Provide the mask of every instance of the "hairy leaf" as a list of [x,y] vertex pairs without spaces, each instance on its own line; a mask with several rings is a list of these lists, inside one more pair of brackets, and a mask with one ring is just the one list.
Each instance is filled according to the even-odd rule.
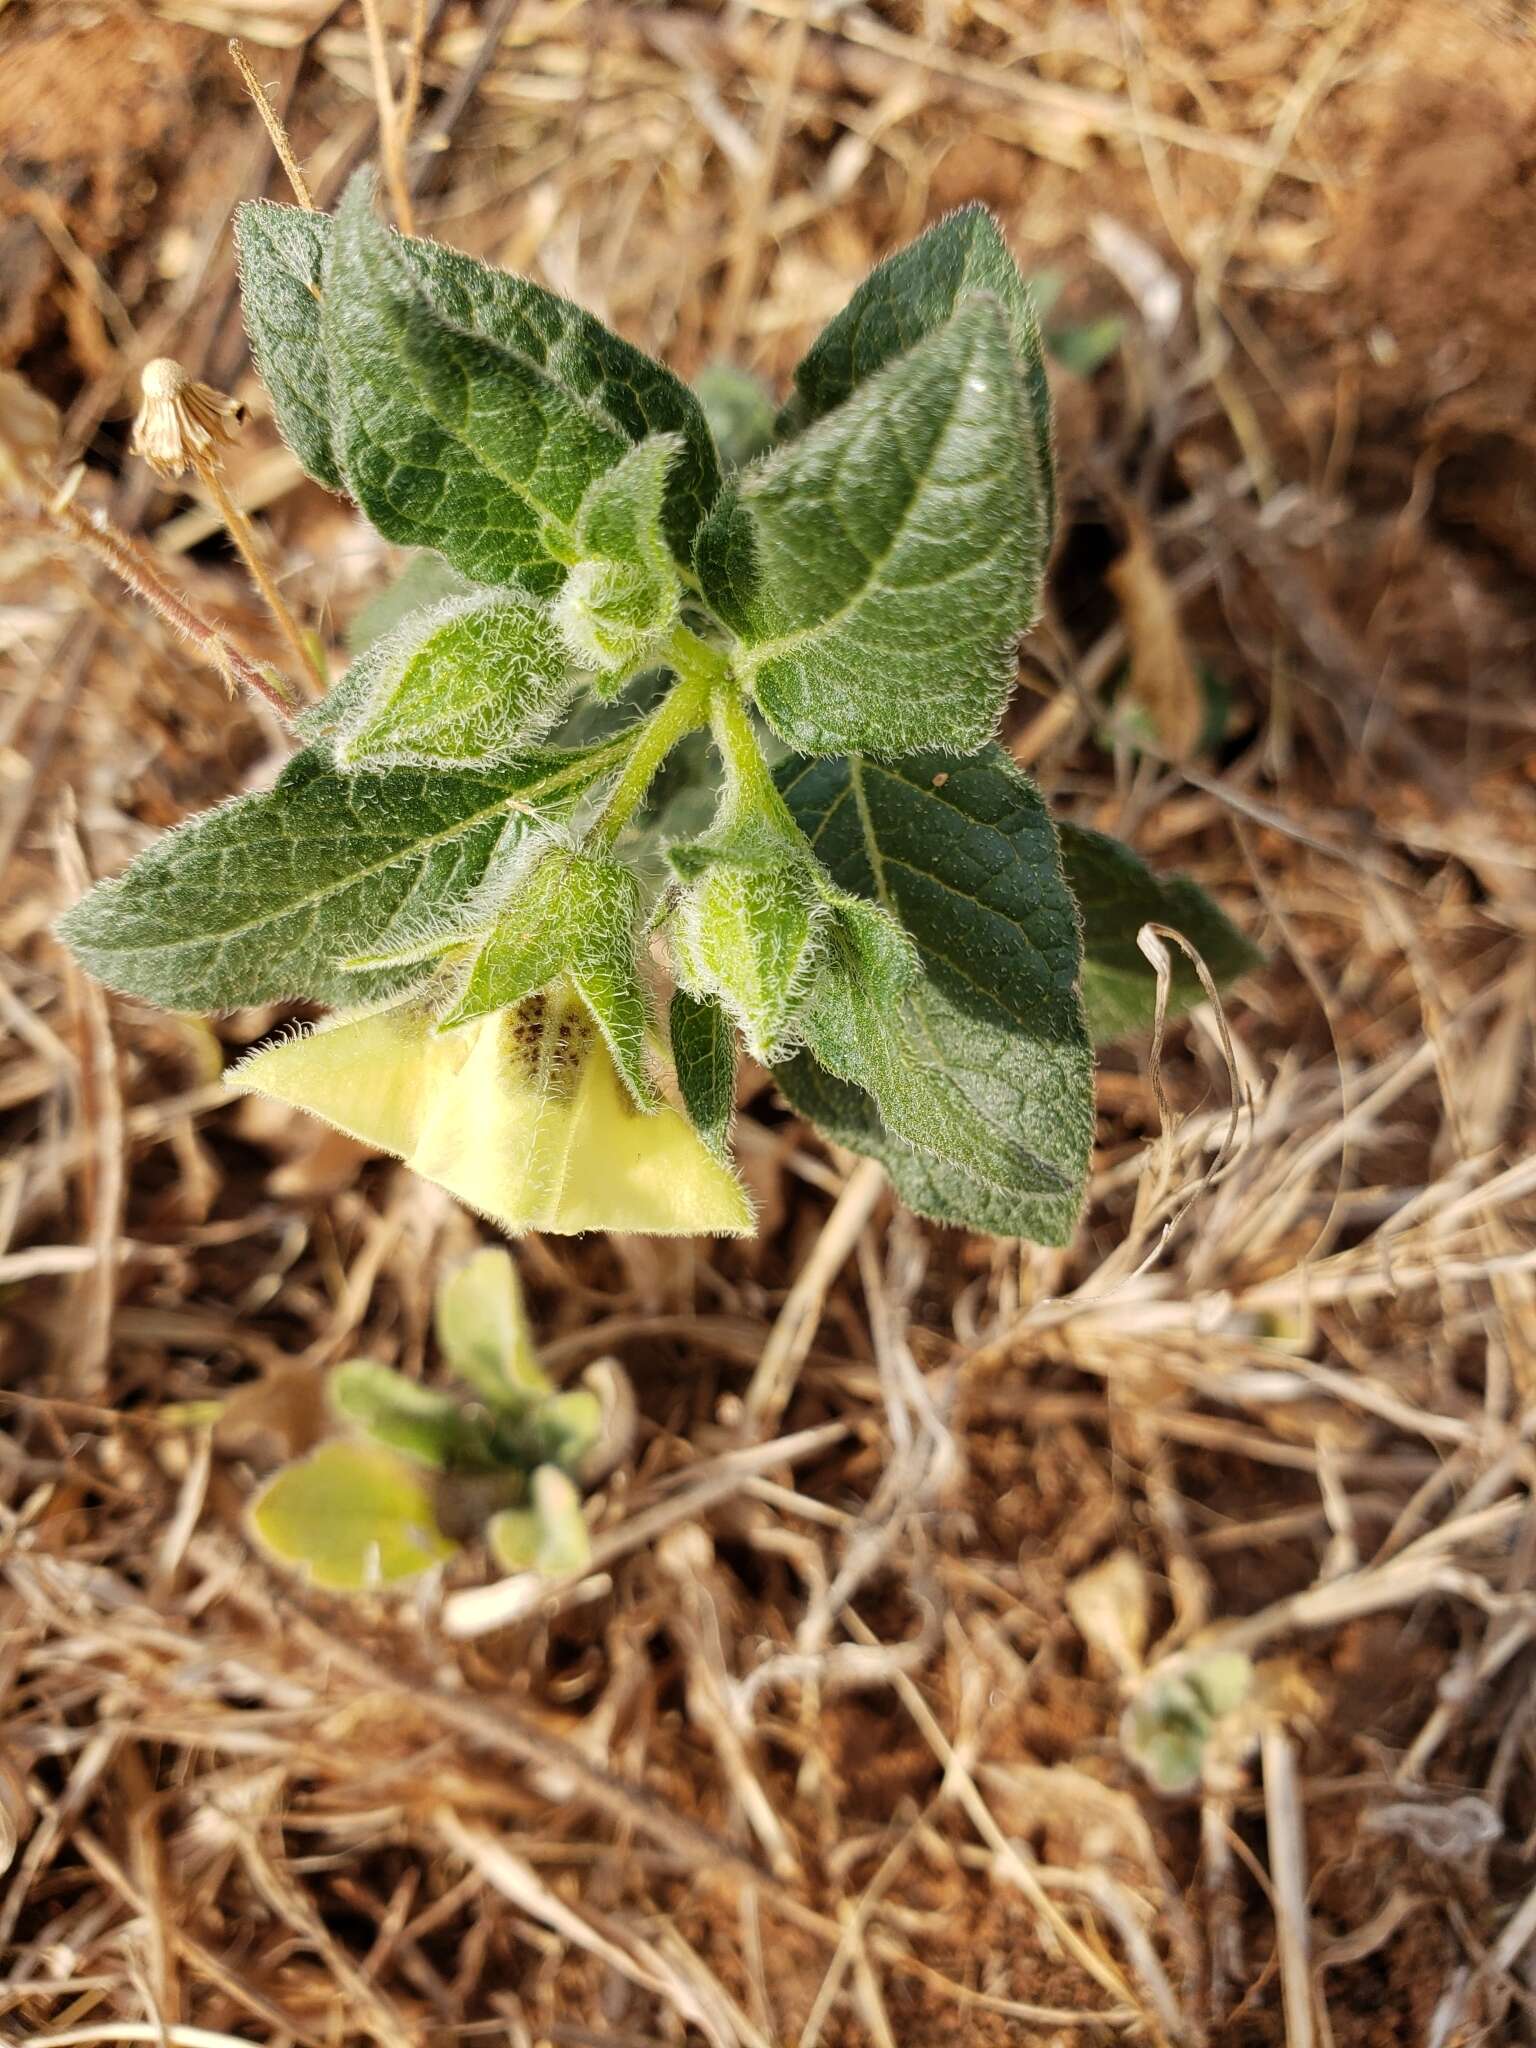
[[714,1001],[697,999],[681,987],[674,992],[669,1009],[670,1047],[680,1093],[689,1117],[712,1152],[721,1160],[727,1157],[729,1132],[733,1114],[737,1059],[733,1029],[722,1008]]
[[[1000,747],[960,763],[934,753],[884,765],[857,759],[786,765],[779,778],[789,804],[837,883],[890,909],[916,945],[922,972],[899,1006],[913,1061],[927,1062],[950,1080],[961,1113],[942,1158],[932,1145],[904,1143],[866,1092],[804,1055],[774,1071],[792,1100],[836,1140],[884,1160],[898,1189],[912,1206],[943,1221],[1054,1243],[1064,1241],[1076,1219],[1092,1133],[1092,1059],[1076,988],[1080,959],[1077,916],[1063,879],[1055,831],[1036,790]],[[1003,1186],[992,1171],[1000,1144],[1036,1163]],[[969,1132],[993,1161],[982,1173],[956,1159]]]
[[490,766],[547,733],[562,712],[574,688],[562,639],[543,605],[509,594],[480,592],[416,613],[357,658],[346,680],[348,696],[334,743],[338,764],[349,769],[414,762],[455,767]]
[[279,429],[308,474],[334,492],[346,489],[336,448],[327,359],[321,331],[322,270],[329,223],[325,215],[255,199],[236,207],[235,238],[244,316],[256,367],[270,394]]
[[683,436],[677,434],[660,434],[649,436],[587,488],[577,515],[574,535],[581,554],[617,561],[645,571],[659,582],[676,583],[676,569],[666,549],[664,523],[667,477],[684,452]]
[[[1097,1043],[1152,1026],[1155,1011],[1156,979],[1153,968],[1137,944],[1137,934],[1144,923],[1160,923],[1183,934],[1199,952],[1219,988],[1261,963],[1262,956],[1203,890],[1185,876],[1155,876],[1131,849],[1112,837],[1078,825],[1058,822],[1065,874],[1082,915],[1084,955],[1082,991],[1090,1029]],[[1169,946],[1172,968],[1168,1014],[1177,1016],[1204,998],[1193,966],[1177,947]]]
[[60,920],[59,931],[88,970],[110,986],[175,1009],[221,1009],[292,998],[358,1002],[379,992],[379,983],[341,971],[347,959],[387,952],[395,941],[449,917],[481,883],[498,852],[529,829],[531,811],[557,817],[592,779],[591,758],[548,751],[486,771],[404,769],[339,773],[319,749],[308,749],[290,761],[272,790],[236,799],[189,821],[150,846],[121,877],[101,883]]
[[420,1384],[387,1367],[367,1359],[352,1359],[333,1369],[328,1382],[329,1397],[339,1416],[388,1449],[398,1451],[418,1464],[437,1470],[484,1469],[493,1462],[488,1455],[486,1426],[453,1397]]
[[696,843],[673,849],[674,865],[690,877],[665,925],[680,982],[697,997],[718,1000],[741,1031],[754,1058],[768,1063],[783,1055],[808,992],[822,931],[830,914],[815,885],[814,866],[782,857],[753,857]]
[[707,595],[745,643],[736,667],[774,732],[802,755],[860,751],[886,758],[933,746],[969,753],[989,738],[1013,682],[1013,643],[1034,618],[1042,551],[1038,495],[1021,390],[1013,370],[1006,319],[995,298],[963,300],[952,319],[861,384],[844,404],[743,477],[700,535],[699,566]]
[[355,180],[339,208],[326,256],[322,328],[330,363],[338,447],[349,490],[381,534],[404,544],[437,547],[460,572],[484,583],[522,583],[535,594],[552,594],[565,575],[557,550],[568,551],[570,530],[587,484],[621,457],[627,444],[617,429],[591,412],[549,372],[542,360],[445,317],[424,286],[421,263],[374,218],[370,183]]
[[301,1568],[313,1585],[329,1591],[364,1592],[382,1589],[448,1560],[458,1548],[438,1527],[430,1488],[401,1458],[376,1445],[333,1441],[275,1475],[260,1492],[250,1510],[251,1531],[263,1548],[282,1562]]
[[685,559],[694,529],[719,489],[718,461],[699,404],[678,379],[577,307],[536,286],[436,244],[391,235],[373,218],[370,180],[358,177],[333,221],[310,215],[325,246],[322,334],[329,359],[336,445],[347,486],[387,538],[439,548],[464,574],[485,582],[519,581],[542,594],[557,588],[569,557],[564,541],[586,485],[648,433],[677,431],[685,445],[668,479],[665,525],[673,549]]
[[947,216],[907,248],[882,262],[861,285],[845,309],[824,330],[795,371],[796,394],[780,423],[780,431],[795,431],[844,402],[873,373],[947,321],[965,294],[983,292],[994,294],[1006,311],[1014,360],[1026,389],[1042,527],[1047,544],[1056,519],[1050,400],[1035,297],[1012,258],[994,216],[978,202]]
[[553,1390],[537,1361],[537,1351],[524,1302],[518,1271],[510,1253],[499,1247],[487,1247],[469,1257],[440,1283],[435,1300],[435,1330],[448,1368],[470,1383],[492,1407],[521,1413],[532,1400],[542,1398]]
[[601,680],[594,685],[600,695],[614,696],[627,678],[657,660],[678,617],[681,585],[664,530],[666,479],[684,447],[681,435],[651,435],[588,487],[575,522],[574,546],[579,557],[560,595],[556,612],[568,645],[579,661],[599,672]]

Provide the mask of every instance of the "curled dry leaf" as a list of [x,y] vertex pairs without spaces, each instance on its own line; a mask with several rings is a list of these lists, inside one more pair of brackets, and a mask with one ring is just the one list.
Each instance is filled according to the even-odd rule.
[[631,1379],[616,1359],[605,1355],[592,1363],[581,1375],[579,1385],[598,1399],[602,1418],[598,1437],[574,1473],[584,1487],[595,1487],[629,1457],[638,1429],[638,1407]]
[[1088,1646],[1122,1677],[1132,1678],[1141,1672],[1150,1631],[1151,1590],[1145,1568],[1133,1553],[1122,1548],[1071,1582],[1065,1596],[1069,1614]]

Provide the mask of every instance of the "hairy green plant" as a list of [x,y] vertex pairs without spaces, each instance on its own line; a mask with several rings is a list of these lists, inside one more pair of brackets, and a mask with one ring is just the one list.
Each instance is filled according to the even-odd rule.
[[[1093,1039],[1150,1022],[1155,982],[1134,941],[1146,920],[1173,922],[1223,981],[1253,963],[1252,949],[1192,883],[1156,879],[1123,845],[1056,823],[995,736],[1015,678],[1015,643],[1034,621],[1056,513],[1049,404],[1036,308],[992,217],[978,206],[954,214],[875,270],[803,359],[779,413],[733,373],[710,373],[701,399],[590,315],[530,283],[381,226],[364,176],[330,215],[253,202],[237,221],[247,325],[281,428],[311,477],[349,496],[386,539],[425,552],[372,614],[345,680],[294,722],[302,747],[272,788],[211,810],[169,834],[65,916],[62,931],[85,966],[115,988],[181,1010],[309,999],[341,1012],[312,1034],[259,1049],[233,1076],[398,1154],[507,1229],[746,1232],[753,1217],[728,1158],[734,1075],[742,1043],[824,1133],[883,1161],[905,1200],[938,1220],[1059,1244],[1074,1227],[1093,1130]],[[650,966],[659,954],[674,986],[663,1054]],[[1180,972],[1171,1001],[1198,1000],[1199,982]]]
[[250,1508],[250,1529],[261,1547],[329,1591],[360,1592],[386,1588],[452,1558],[463,1540],[481,1533],[496,1561],[507,1571],[579,1571],[590,1555],[580,1490],[602,1478],[627,1452],[633,1428],[633,1398],[623,1372],[613,1360],[597,1361],[573,1390],[557,1391],[539,1366],[513,1261],[504,1250],[488,1249],[474,1255],[441,1284],[435,1306],[439,1348],[450,1371],[473,1389],[472,1399],[431,1388],[365,1358],[340,1363],[327,1377],[328,1404],[341,1431],[267,1481]]

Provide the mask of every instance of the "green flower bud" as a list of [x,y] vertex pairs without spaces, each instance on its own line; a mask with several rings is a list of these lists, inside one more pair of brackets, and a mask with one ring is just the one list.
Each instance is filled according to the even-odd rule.
[[556,621],[572,657],[584,667],[625,678],[657,660],[678,619],[679,589],[675,575],[665,580],[643,567],[620,561],[588,559],[573,566],[554,607]]
[[754,858],[700,845],[674,850],[674,864],[694,872],[672,909],[666,929],[679,982],[695,999],[715,999],[735,1023],[753,1056],[766,1064],[782,1057],[794,1046],[796,1022],[811,986],[821,935],[830,913],[818,887],[815,863],[787,850]]
[[585,493],[573,527],[575,559],[554,608],[559,629],[575,659],[604,677],[593,686],[599,696],[614,695],[622,681],[660,658],[678,620],[682,585],[662,525],[667,473],[683,447],[679,435],[655,435],[641,442],[613,467],[595,479]]

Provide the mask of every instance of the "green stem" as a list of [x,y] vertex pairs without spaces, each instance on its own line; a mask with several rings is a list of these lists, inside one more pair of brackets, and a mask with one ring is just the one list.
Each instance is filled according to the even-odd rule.
[[666,659],[682,680],[705,683],[712,691],[724,683],[729,674],[729,661],[725,654],[702,639],[686,626],[679,625],[674,630],[668,645]]
[[753,817],[787,830],[798,839],[799,830],[773,779],[739,688],[728,677],[714,692],[711,703],[711,729],[725,768],[731,806],[740,821]]
[[611,848],[633,815],[640,807],[663,760],[684,736],[708,722],[711,698],[728,671],[725,658],[685,627],[677,628],[668,647],[668,660],[678,676],[674,686],[634,736],[629,758],[603,810],[589,833],[589,844],[598,849]]
[[590,747],[573,750],[572,757],[540,780],[530,784],[513,800],[511,806],[534,810],[539,802],[559,793],[572,784],[580,788],[598,782],[611,766],[618,767],[628,758],[633,742],[631,734],[625,731]]

